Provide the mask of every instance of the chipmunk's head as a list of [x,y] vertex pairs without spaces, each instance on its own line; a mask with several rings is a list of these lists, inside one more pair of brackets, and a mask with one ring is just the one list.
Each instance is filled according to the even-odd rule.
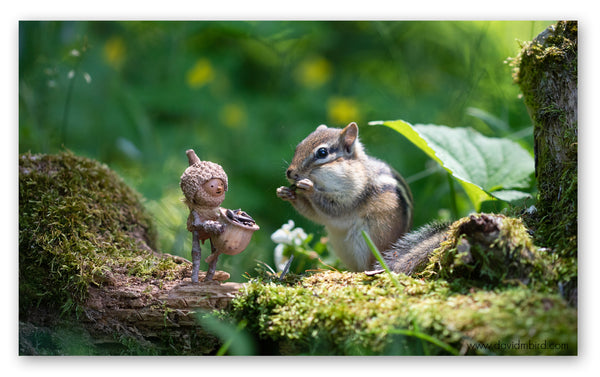
[[289,181],[293,183],[305,178],[324,177],[325,173],[330,173],[330,175],[344,175],[343,167],[340,163],[355,160],[364,154],[363,148],[358,139],[358,127],[356,123],[352,122],[343,129],[331,128],[321,125],[304,139],[296,148],[292,162],[286,171],[286,175]]

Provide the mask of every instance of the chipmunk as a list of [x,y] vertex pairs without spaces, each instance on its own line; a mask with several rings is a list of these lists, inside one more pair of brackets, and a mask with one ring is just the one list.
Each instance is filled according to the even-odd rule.
[[[277,189],[277,196],[285,201],[289,201],[298,212],[309,219],[325,226],[331,246],[344,265],[351,271],[366,271],[377,267],[375,260],[362,235],[363,230],[368,233],[379,250],[390,250],[383,254],[394,260],[393,248],[400,238],[411,229],[413,217],[413,198],[409,187],[400,174],[381,160],[368,156],[358,138],[358,125],[354,121],[342,129],[330,128],[325,125],[321,125],[297,145],[293,159],[286,172],[291,187],[282,186]],[[406,263],[395,266],[397,270],[401,270],[412,262],[409,257]]]
[[[297,145],[293,159],[286,172],[291,187],[282,186],[277,189],[278,197],[291,203],[298,212],[309,219],[325,226],[334,251],[350,271],[363,271],[368,275],[374,275],[384,271],[371,252],[362,236],[362,230],[368,233],[381,253],[385,263],[393,272],[411,275],[420,273],[427,267],[431,255],[444,241],[464,235],[456,245],[457,249],[461,249],[461,261],[474,271],[481,267],[480,262],[472,260],[476,255],[468,252],[473,245],[490,249],[492,259],[498,257],[496,245],[504,216],[491,214],[473,214],[456,222],[446,221],[434,221],[410,232],[413,215],[413,201],[411,192],[406,182],[396,171],[382,161],[367,155],[358,139],[358,126],[354,122],[342,129],[330,128],[322,124]],[[506,266],[515,261],[512,251],[506,255]],[[490,263],[486,256],[484,264]]]

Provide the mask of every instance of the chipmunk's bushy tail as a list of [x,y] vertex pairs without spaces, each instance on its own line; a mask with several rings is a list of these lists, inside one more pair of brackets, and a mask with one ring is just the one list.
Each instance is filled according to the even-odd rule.
[[[449,228],[451,222],[433,222],[406,234],[393,244],[391,248],[383,252],[382,256],[389,269],[394,272],[410,275],[423,269],[427,263],[430,255],[446,238],[446,232]],[[378,262],[373,269],[382,269]]]

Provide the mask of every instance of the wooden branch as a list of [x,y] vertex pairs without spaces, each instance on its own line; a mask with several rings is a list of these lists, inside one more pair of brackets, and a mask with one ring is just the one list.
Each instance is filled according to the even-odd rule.
[[[123,338],[157,349],[164,345],[166,338],[172,343],[176,343],[180,353],[188,350],[196,353],[212,353],[220,342],[201,327],[197,315],[202,312],[225,309],[243,286],[243,284],[232,282],[218,282],[229,278],[229,274],[222,271],[215,271],[215,281],[195,284],[188,278],[181,281],[167,281],[159,279],[147,281],[135,277],[119,276],[114,285],[89,288],[89,296],[85,304],[84,317],[81,322],[93,338],[95,345],[103,348],[118,347],[123,344]],[[200,271],[200,281],[207,273]],[[119,334],[119,338],[115,338],[115,334]]]

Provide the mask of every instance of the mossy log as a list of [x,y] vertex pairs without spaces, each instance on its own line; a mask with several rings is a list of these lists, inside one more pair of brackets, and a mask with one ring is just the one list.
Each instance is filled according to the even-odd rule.
[[568,291],[572,302],[576,302],[577,268],[576,270],[578,216],[577,207],[578,178],[577,174],[578,132],[577,108],[578,102],[578,27],[577,21],[562,21],[549,27],[530,42],[525,44],[513,64],[515,68],[514,78],[522,90],[524,100],[534,125],[534,140],[535,164],[538,192],[537,213],[530,225],[535,231],[535,239],[536,243],[553,249],[559,257],[559,269],[563,279],[564,290]]
[[19,162],[19,286],[20,354],[188,354],[214,353],[218,347],[218,339],[198,326],[197,313],[224,309],[243,285],[235,282],[219,283],[229,278],[228,272],[216,271],[214,283],[191,284],[191,262],[183,258],[157,252],[152,220],[141,204],[141,197],[131,189],[111,170],[97,162],[68,153],[56,155],[21,155]]
[[[216,352],[220,344],[220,340],[199,325],[199,314],[227,308],[229,304],[243,285],[239,283],[231,282],[219,283],[216,279],[229,277],[227,273],[216,271],[215,281],[208,283],[193,283],[187,278],[182,281],[162,281],[123,277],[113,286],[90,287],[89,296],[83,304],[82,313],[80,322],[93,339],[94,348],[105,351],[114,350],[127,353],[132,351],[124,347],[127,344],[135,344],[139,351],[145,354],[210,354]],[[200,279],[204,278],[201,271]],[[115,339],[115,333],[120,335]]]
[[243,294],[235,298],[229,314],[238,321],[252,319],[246,329],[263,341],[258,351],[270,354],[296,355],[300,354],[323,355],[464,355],[477,354],[524,355],[577,355],[577,311],[558,293],[551,254],[534,246],[527,230],[520,219],[494,214],[477,214],[453,222],[447,233],[448,238],[434,253],[425,268],[411,275],[373,274],[330,271],[306,276],[287,276],[284,282],[268,274],[247,284]]

